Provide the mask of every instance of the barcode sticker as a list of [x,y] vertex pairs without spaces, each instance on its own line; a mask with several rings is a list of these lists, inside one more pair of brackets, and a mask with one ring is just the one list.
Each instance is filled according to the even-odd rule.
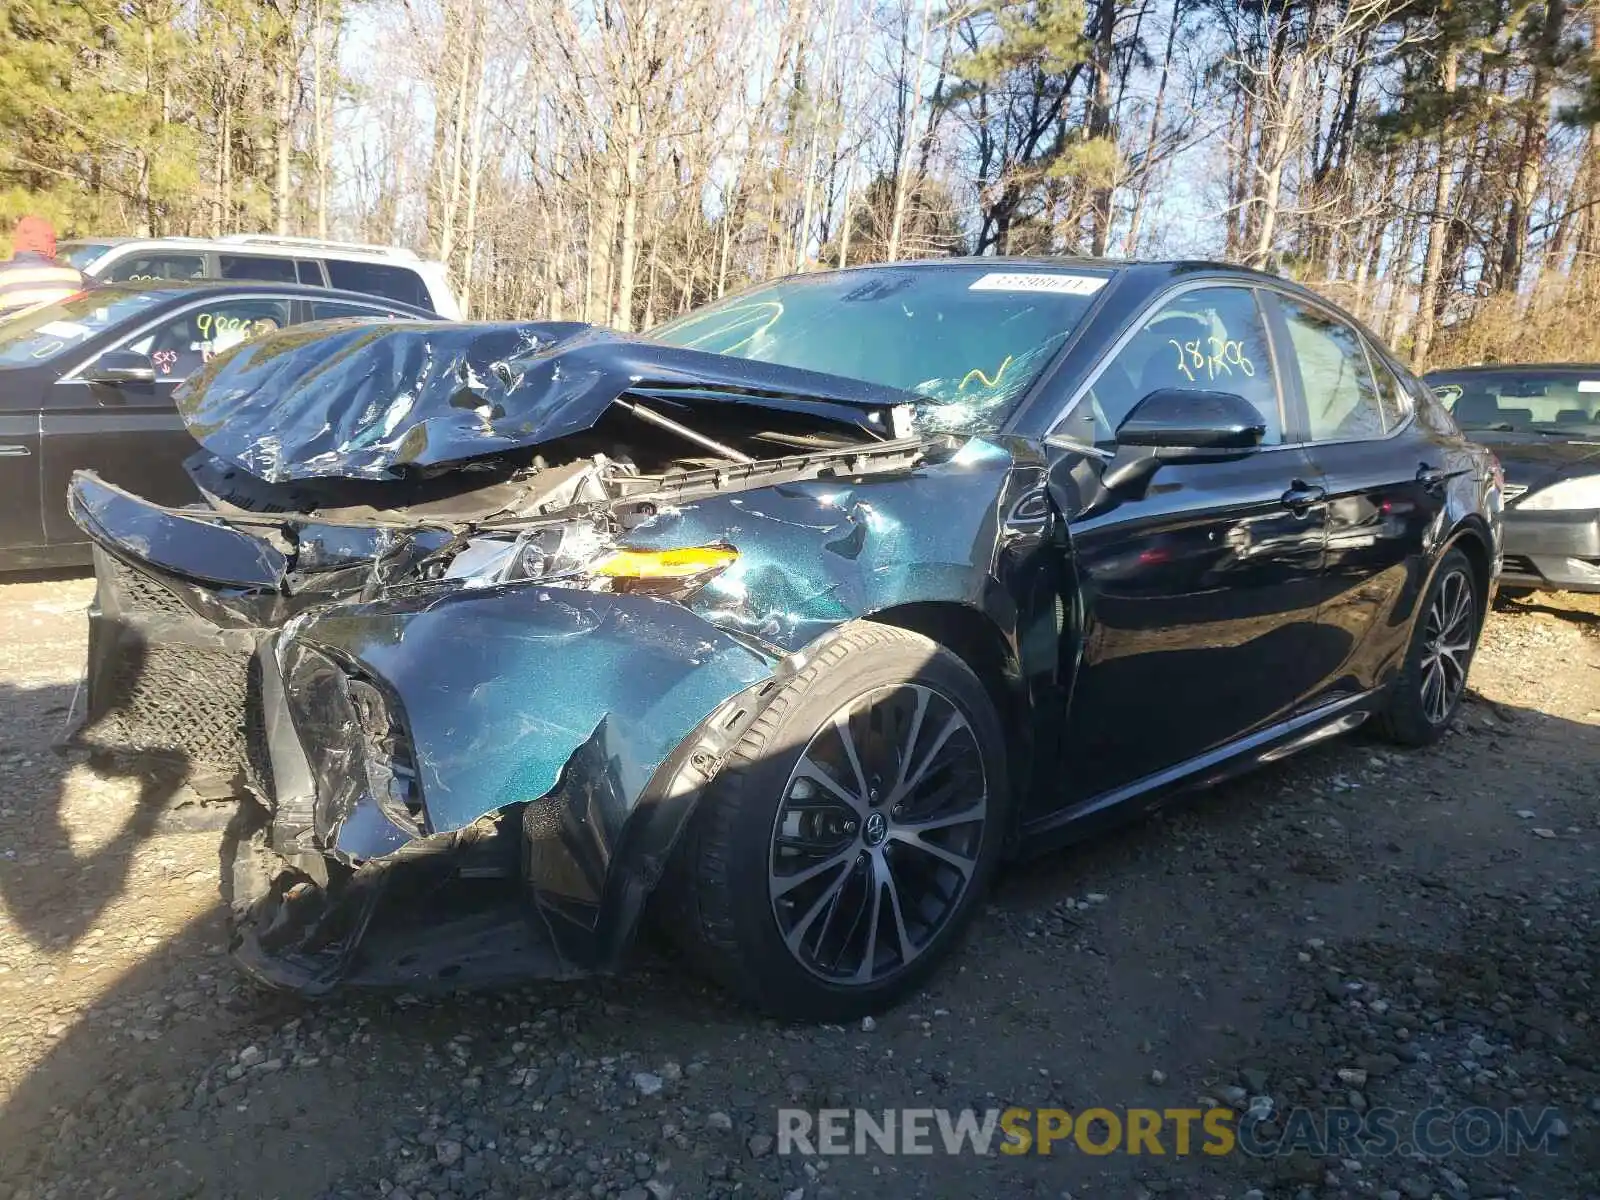
[[1102,276],[1055,273],[996,273],[985,274],[969,286],[969,290],[1029,292],[1038,292],[1084,296],[1091,295],[1101,289],[1108,280]]

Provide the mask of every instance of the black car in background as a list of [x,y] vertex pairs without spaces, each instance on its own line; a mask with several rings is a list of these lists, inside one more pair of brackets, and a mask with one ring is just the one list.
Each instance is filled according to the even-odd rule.
[[69,504],[97,551],[83,745],[162,751],[244,797],[223,851],[235,957],[265,981],[313,993],[343,982],[433,987],[617,969],[647,909],[707,973],[765,1009],[814,1018],[858,1016],[914,988],[950,947],[1002,860],[1079,838],[1105,821],[1372,722],[1404,745],[1435,740],[1455,717],[1499,563],[1497,466],[1357,322],[1300,286],[1224,265],[982,258],[867,267],[781,278],[632,337],[573,323],[384,325],[267,335],[218,358],[183,395],[211,512],[159,505],[80,472]]
[[1492,447],[1502,463],[1505,476],[1505,550],[1502,594],[1541,589],[1600,592],[1600,364],[1498,364],[1430,372],[1425,380],[1469,437]]
[[0,570],[88,563],[90,546],[67,515],[66,494],[72,472],[83,468],[165,503],[182,503],[199,498],[181,464],[197,447],[173,404],[174,389],[215,355],[259,334],[308,322],[344,318],[431,318],[425,310],[363,295],[296,285],[204,281],[168,285],[136,284],[99,286],[74,298],[27,312],[0,324]]

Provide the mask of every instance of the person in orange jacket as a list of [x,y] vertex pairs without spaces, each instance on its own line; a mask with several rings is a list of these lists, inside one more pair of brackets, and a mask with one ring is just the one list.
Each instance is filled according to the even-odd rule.
[[56,258],[56,242],[54,230],[47,220],[33,216],[24,216],[18,221],[12,238],[13,250],[11,259],[0,263],[0,319],[37,305],[59,301],[84,290],[92,282],[74,267]]

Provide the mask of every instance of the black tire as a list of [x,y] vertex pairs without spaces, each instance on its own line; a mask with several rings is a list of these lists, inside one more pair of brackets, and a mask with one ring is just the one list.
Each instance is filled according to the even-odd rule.
[[[984,685],[960,659],[921,634],[860,620],[846,626],[775,694],[705,789],[665,882],[666,930],[704,972],[738,996],[773,1015],[814,1020],[848,1020],[885,1008],[922,982],[954,945],[991,880],[1002,849],[1008,796],[1004,731]],[[830,778],[853,775],[848,805],[818,777],[831,744],[833,761],[861,769],[826,772]],[[929,821],[959,819],[945,829],[930,829]],[[849,979],[856,945],[863,963]],[[898,777],[884,784],[882,764]],[[958,820],[981,806],[982,818]],[[897,768],[883,758],[893,745]]]
[[[1387,706],[1380,719],[1380,730],[1392,741],[1409,747],[1433,744],[1448,729],[1460,706],[1482,623],[1479,583],[1470,560],[1458,549],[1451,549],[1442,557],[1417,608],[1402,669],[1390,685]],[[1447,644],[1465,647],[1451,655],[1437,652],[1444,634],[1450,635]],[[1458,615],[1463,596],[1468,607],[1463,617]],[[1443,703],[1432,687],[1444,686]],[[1434,672],[1435,659],[1442,676]]]

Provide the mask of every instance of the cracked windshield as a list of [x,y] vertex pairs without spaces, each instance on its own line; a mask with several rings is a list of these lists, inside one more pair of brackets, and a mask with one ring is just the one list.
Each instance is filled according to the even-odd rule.
[[982,266],[949,266],[938,270],[849,272],[788,279],[747,292],[651,330],[651,338],[677,346],[817,371],[905,390],[920,398],[914,420],[921,431],[979,434],[996,431],[1086,313],[1110,273],[1025,268],[1001,273]]

